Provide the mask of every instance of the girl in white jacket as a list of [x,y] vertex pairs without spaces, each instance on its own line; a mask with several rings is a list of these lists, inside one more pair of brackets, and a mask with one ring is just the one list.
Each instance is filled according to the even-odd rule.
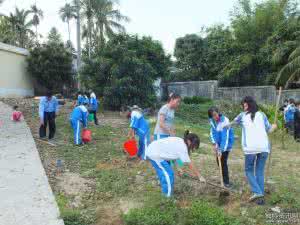
[[268,134],[278,127],[276,124],[270,125],[269,121],[264,113],[258,110],[258,106],[255,100],[252,97],[248,96],[243,99],[242,104],[244,111],[237,116],[231,124],[238,124],[242,126],[242,148],[244,152],[245,156],[245,173],[252,191],[253,193],[249,200],[253,201],[257,199],[262,199],[257,203],[264,204],[263,196],[264,198],[264,174],[265,166],[268,155],[270,152],[270,144]]

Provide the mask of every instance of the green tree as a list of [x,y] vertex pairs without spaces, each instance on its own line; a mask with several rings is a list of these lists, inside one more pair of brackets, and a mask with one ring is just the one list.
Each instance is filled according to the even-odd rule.
[[58,31],[57,28],[53,27],[52,27],[48,35],[47,40],[48,38],[48,43],[62,43],[62,39],[61,35]]
[[37,7],[36,3],[35,5],[32,5],[30,10],[28,11],[32,14],[33,14],[32,22],[35,27],[35,32],[36,42],[38,42],[38,25],[39,25],[41,20],[43,17],[43,11]]
[[70,21],[71,20],[77,17],[76,12],[76,7],[74,5],[67,3],[59,10],[59,12],[60,16],[63,22],[66,22],[68,26],[68,33],[69,41],[71,41]]
[[121,14],[119,10],[114,8],[114,1],[106,0],[88,0],[90,6],[92,10],[92,15],[94,16],[95,20],[95,27],[94,31],[99,38],[98,46],[103,45],[105,42],[105,38],[110,37],[111,37],[116,34],[116,32],[124,33],[125,32],[125,28],[124,27],[120,22],[124,21],[125,22],[129,22],[129,18]]
[[15,43],[15,36],[11,28],[11,24],[8,17],[4,16],[0,16],[0,42],[1,42],[14,45]]
[[70,86],[72,82],[72,54],[64,45],[60,40],[59,35],[52,29],[48,36],[48,40],[45,44],[37,45],[30,51],[30,55],[27,59],[28,65],[27,69],[30,75],[41,85],[49,89],[51,89],[57,92],[62,92],[64,86]]
[[15,34],[14,37],[16,43],[19,47],[26,48],[30,48],[32,45],[32,37],[34,36],[34,32],[30,29],[33,25],[33,21],[28,19],[28,17],[30,13],[30,11],[24,9],[20,10],[17,7],[14,14],[10,13],[9,19],[11,28],[13,33]]
[[106,105],[113,109],[119,109],[123,106],[135,104],[138,104],[144,107],[152,104],[155,100],[155,92],[153,82],[160,77],[168,76],[170,63],[170,57],[165,55],[164,51],[160,43],[154,41],[148,37],[144,37],[140,38],[136,36],[122,35],[117,35],[110,39],[102,49],[90,60],[86,59],[81,72],[82,76],[86,78],[84,80],[86,88],[91,88],[97,92],[99,96],[104,96],[104,100]]

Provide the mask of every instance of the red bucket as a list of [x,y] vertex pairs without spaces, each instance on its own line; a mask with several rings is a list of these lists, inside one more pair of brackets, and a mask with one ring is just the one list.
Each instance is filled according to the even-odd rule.
[[91,130],[85,129],[83,129],[82,134],[82,140],[84,143],[88,143],[91,142],[92,138],[92,134]]
[[134,140],[129,140],[124,143],[124,148],[127,153],[128,151],[128,154],[132,157],[136,155],[138,151],[137,142]]

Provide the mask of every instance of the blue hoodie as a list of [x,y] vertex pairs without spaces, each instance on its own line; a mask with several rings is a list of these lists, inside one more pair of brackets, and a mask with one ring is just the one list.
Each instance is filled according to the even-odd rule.
[[211,119],[209,119],[210,125],[211,125],[210,134],[210,139],[213,144],[217,144],[221,152],[230,151],[231,151],[232,148],[234,143],[234,133],[233,128],[224,128],[224,126],[229,124],[229,119],[226,117],[222,115],[220,115],[220,121],[216,122],[215,120]]
[[80,106],[75,107],[71,114],[70,119],[70,120],[74,122],[78,121],[82,122],[84,128],[85,127],[86,129],[87,125],[88,112],[85,106],[82,105]]
[[133,128],[138,136],[141,137],[145,137],[145,135],[149,133],[150,127],[148,121],[146,120],[141,112],[137,111],[133,111],[131,114],[131,119],[130,128]]
[[77,102],[78,107],[79,105],[83,105],[84,101],[84,97],[82,95],[78,95]]

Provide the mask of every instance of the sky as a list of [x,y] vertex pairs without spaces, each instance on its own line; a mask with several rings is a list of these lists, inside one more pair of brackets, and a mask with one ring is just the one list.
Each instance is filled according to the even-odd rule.
[[[230,24],[230,18],[229,14],[237,0],[120,0],[119,7],[122,13],[130,18],[131,22],[124,24],[128,33],[151,36],[162,43],[167,53],[172,55],[176,39],[190,33],[200,33],[202,27],[207,27],[214,24],[218,24],[222,23],[226,25]],[[7,14],[13,11],[15,7],[27,9],[36,2],[38,7],[44,11],[44,17],[38,29],[41,34],[46,37],[50,29],[54,26],[59,30],[66,42],[68,38],[67,24],[62,22],[58,14],[59,9],[67,2],[72,0],[5,0],[0,9],[0,13]],[[76,44],[76,26],[75,21],[71,21],[71,37],[74,47]]]

